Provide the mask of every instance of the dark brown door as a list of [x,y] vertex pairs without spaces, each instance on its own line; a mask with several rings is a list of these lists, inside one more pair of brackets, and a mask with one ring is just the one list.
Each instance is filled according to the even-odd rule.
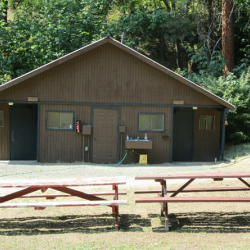
[[92,162],[94,163],[113,164],[117,162],[117,156],[118,148],[117,150],[118,140],[118,110],[112,109],[94,109],[93,122],[93,157]]

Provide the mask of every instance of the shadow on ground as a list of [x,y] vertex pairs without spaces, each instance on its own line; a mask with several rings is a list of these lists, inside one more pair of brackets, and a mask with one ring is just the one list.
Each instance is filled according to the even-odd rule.
[[[74,233],[102,233],[115,231],[114,224],[114,217],[109,214],[104,214],[100,215],[87,215],[83,216],[77,215],[70,215],[54,217],[28,217],[22,218],[0,219],[0,235],[12,236],[19,235],[57,234]],[[182,213],[170,214],[170,232],[183,232],[198,233],[202,232],[211,233],[239,233],[250,232],[250,213],[246,212],[242,213]],[[148,214],[148,218],[143,218],[137,214],[125,214],[120,216],[119,223],[119,230],[123,232],[141,232],[145,231],[150,232],[161,233],[165,232],[164,216],[160,218],[158,214]]]
[[[250,232],[250,212],[236,213],[219,213],[201,212],[199,213],[177,213],[169,215],[170,229],[169,231],[198,233],[202,232],[211,233],[239,233]],[[165,232],[165,222],[164,217],[161,217],[161,226],[159,227],[152,228],[153,232]],[[153,219],[160,215],[154,214],[149,214],[149,218]]]
[[[0,219],[0,235],[12,236],[17,235],[28,235],[49,234],[82,233],[102,233],[111,231],[115,231],[114,222],[115,224],[115,219],[112,215],[108,214],[103,214],[101,215],[91,215],[83,216],[75,215],[48,217],[33,217]],[[119,224],[119,230],[133,232],[142,232],[144,227],[151,227],[150,219],[145,219],[138,215],[132,214],[126,215],[120,215]]]

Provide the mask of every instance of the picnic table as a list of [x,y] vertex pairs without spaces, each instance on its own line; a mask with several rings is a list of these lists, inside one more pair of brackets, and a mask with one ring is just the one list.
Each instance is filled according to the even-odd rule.
[[[126,184],[126,177],[121,177],[113,177],[91,178],[85,179],[81,178],[73,179],[46,180],[12,181],[0,181],[0,188],[10,188],[11,192],[7,194],[0,196],[0,208],[20,208],[33,207],[37,210],[42,210],[48,207],[62,207],[85,206],[98,206],[103,205],[112,207],[112,212],[115,217],[115,228],[118,229],[118,220],[119,212],[118,205],[124,205],[128,202],[125,200],[119,200],[118,197],[120,195],[125,195],[127,192],[118,192],[118,185]],[[71,197],[71,196],[81,198],[85,200],[81,201],[70,201],[57,202],[59,201],[51,202],[39,202],[17,203],[7,202],[19,198],[39,198],[54,199],[58,197]],[[87,186],[107,186],[110,185],[114,189],[110,192],[94,192],[88,193],[78,189]],[[61,192],[60,193],[52,194],[48,194],[44,193],[49,189]],[[107,200],[99,196],[104,196],[109,195],[113,196],[113,200]],[[40,190],[43,194],[30,194]]]
[[[165,174],[142,175],[134,177],[137,180],[153,180],[160,183],[162,189],[146,190],[139,190],[135,191],[135,194],[146,194],[155,193],[159,195],[159,197],[144,197],[136,198],[136,203],[161,203],[161,216],[165,216],[165,228],[167,232],[169,229],[168,206],[168,202],[250,202],[250,196],[246,197],[201,197],[197,196],[193,197],[176,197],[179,193],[196,192],[210,192],[233,191],[241,191],[250,190],[250,184],[244,178],[250,178],[250,172],[220,172],[216,173],[212,172],[207,172],[205,173],[187,173]],[[229,178],[232,179],[237,179],[244,184],[243,186],[231,187],[217,187],[195,188],[187,188],[194,180],[199,179],[212,179],[215,181],[222,181]],[[171,189],[167,188],[167,180],[174,180],[181,179],[187,179],[188,181],[176,189]]]

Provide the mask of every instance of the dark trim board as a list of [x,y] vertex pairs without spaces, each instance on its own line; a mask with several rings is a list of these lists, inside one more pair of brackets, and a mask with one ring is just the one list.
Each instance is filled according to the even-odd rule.
[[173,123],[174,111],[174,107],[171,107],[171,139],[170,154],[170,163],[174,162],[173,161]]
[[224,152],[225,138],[225,134],[226,128],[225,124],[227,112],[228,112],[228,108],[225,108],[223,114],[222,124],[222,128],[221,143],[221,157],[220,155],[222,162],[224,159]]
[[37,125],[37,160],[39,163],[40,157],[40,104],[38,104],[38,109],[37,114],[38,112]]
[[46,101],[32,102],[24,101],[6,100],[0,100],[0,103],[14,103],[14,105],[17,104],[48,104],[67,105],[77,105],[92,106],[96,106],[105,108],[107,108],[102,106],[107,106],[116,107],[121,106],[140,107],[170,107],[187,108],[191,108],[195,107],[200,108],[210,108],[223,109],[223,111],[225,107],[224,106],[216,105],[217,106],[209,105],[186,105],[166,104],[155,104],[135,103],[102,103],[82,102],[50,102]]

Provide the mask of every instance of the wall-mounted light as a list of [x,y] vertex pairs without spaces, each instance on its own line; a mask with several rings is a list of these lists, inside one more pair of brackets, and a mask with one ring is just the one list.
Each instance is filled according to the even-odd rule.
[[197,107],[193,107],[194,110],[197,110]]
[[225,125],[228,125],[228,121],[226,119],[225,121]]
[[10,106],[15,104],[11,102],[9,102],[8,105],[10,105]]

